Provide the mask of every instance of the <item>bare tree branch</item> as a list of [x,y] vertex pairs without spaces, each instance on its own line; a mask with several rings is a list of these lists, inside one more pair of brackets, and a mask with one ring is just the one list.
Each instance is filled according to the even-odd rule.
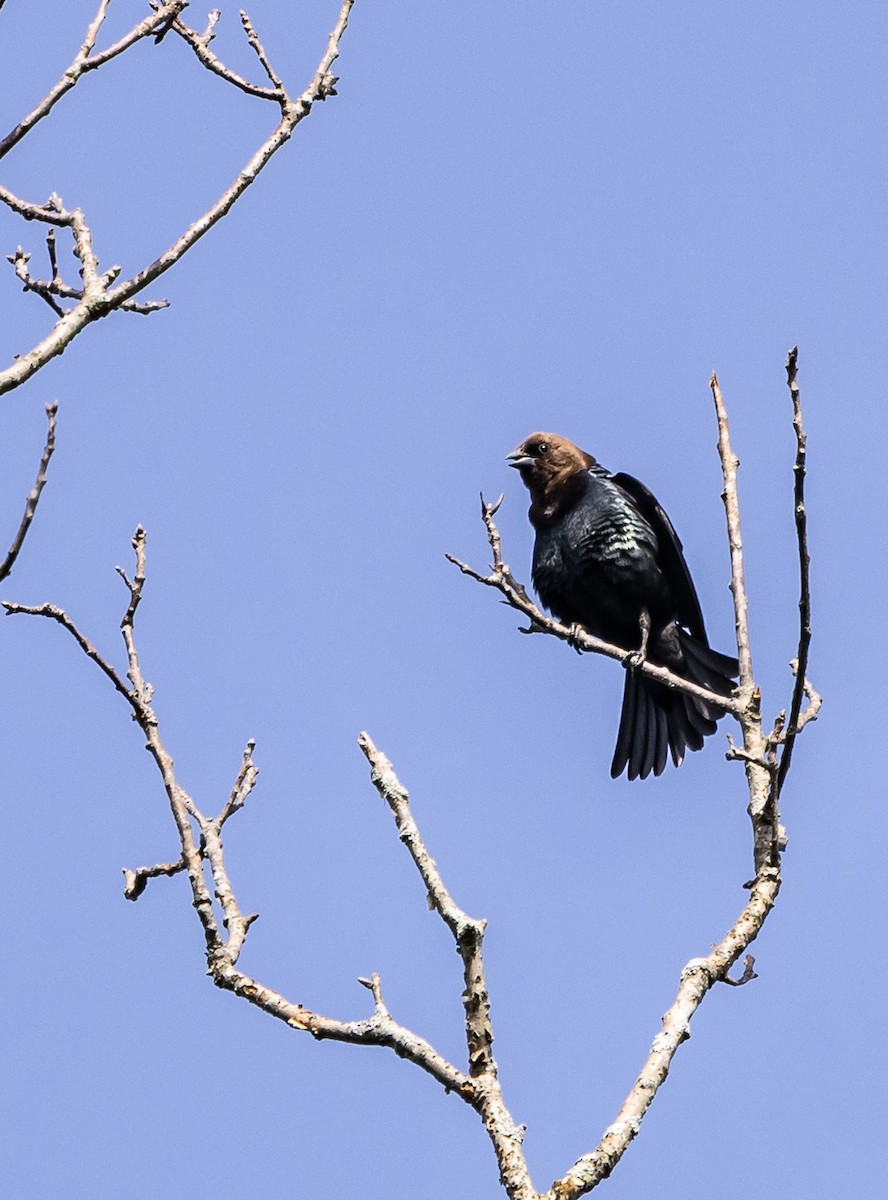
[[445,554],[446,558],[463,572],[478,582],[498,590],[505,598],[504,603],[529,618],[531,623],[529,628],[520,630],[524,633],[548,633],[566,642],[574,648],[612,658],[669,687],[699,697],[739,717],[742,709],[741,701],[711,691],[646,660],[638,664],[636,652],[603,641],[576,624],[569,626],[547,615],[530,599],[524,586],[515,580],[502,557],[500,533],[493,519],[504,497],[490,504],[481,495],[481,510],[493,556],[492,572],[486,575],[477,571],[451,554]]
[[84,213],[78,208],[67,210],[56,195],[43,205],[23,199],[0,185],[0,201],[23,218],[71,230],[75,253],[80,262],[82,289],[63,284],[54,265],[52,281],[33,279],[26,270],[28,257],[21,247],[10,259],[25,288],[43,297],[58,315],[61,309],[54,298],[74,299],[75,304],[61,315],[51,332],[0,374],[0,395],[21,385],[66,348],[87,325],[121,308],[145,314],[166,306],[166,301],[135,302],[134,298],[169,269],[230,210],[311,110],[315,102],[336,94],[332,69],[355,0],[341,0],[339,17],[310,84],[301,95],[291,100],[271,65],[248,18],[244,20],[245,34],[269,77],[276,81],[275,87],[258,89],[224,67],[208,48],[217,17],[212,13],[206,34],[199,36],[177,18],[184,5],[180,0],[156,7],[154,16],[133,29],[126,37],[98,56],[91,53],[107,7],[107,0],[100,7],[77,57],[59,84],[7,139],[13,146],[74,84],[86,70],[95,68],[148,34],[169,25],[192,46],[201,61],[232,84],[252,94],[277,101],[282,112],[279,123],[216,202],[150,265],[113,287],[121,272],[117,265],[101,276],[93,244],[93,235]]
[[727,982],[727,972],[758,935],[776,899],[780,884],[779,873],[761,872],[751,885],[750,898],[734,925],[708,955],[688,962],[681,974],[677,997],[662,1019],[662,1028],[653,1041],[650,1052],[638,1077],[612,1125],[606,1130],[597,1148],[577,1161],[563,1177],[554,1183],[544,1200],[574,1200],[590,1191],[609,1175],[639,1131],[641,1123],[659,1088],[665,1080],[678,1047],[690,1037],[690,1020],[715,982]]
[[[732,590],[740,668],[740,689],[735,701],[716,696],[646,662],[635,668],[666,684],[716,702],[738,718],[743,734],[743,747],[731,746],[728,756],[742,762],[746,771],[752,828],[755,875],[749,885],[749,898],[733,926],[705,957],[691,959],[682,972],[676,998],[666,1014],[641,1071],[614,1121],[593,1151],[580,1157],[565,1175],[555,1181],[543,1200],[574,1200],[588,1192],[609,1175],[637,1133],[659,1087],[664,1083],[678,1046],[690,1036],[690,1020],[710,989],[719,981],[738,986],[755,978],[752,956],[747,955],[743,974],[735,980],[728,973],[758,935],[776,900],[781,883],[780,856],[785,840],[777,809],[777,749],[784,737],[785,713],[779,716],[770,735],[762,730],[759,689],[754,680],[749,636],[737,476],[738,460],[731,446],[727,411],[717,378],[713,373],[711,384],[718,429],[718,447],[724,482],[724,500],[732,569]],[[491,573],[485,576],[450,555],[446,557],[476,581],[500,591],[507,604],[531,618],[530,632],[547,632],[577,647],[630,663],[633,654],[592,637],[579,627],[567,627],[543,615],[503,561],[500,535],[493,519],[503,497],[490,505],[482,499],[482,513],[493,557]]]
[[34,519],[41,494],[46,483],[48,466],[55,449],[56,418],[58,405],[56,401],[46,407],[48,426],[46,440],[34,484],[26,499],[24,514],[6,557],[0,565],[0,582],[6,579],[11,573]]
[[371,765],[371,781],[392,812],[400,839],[409,851],[427,890],[430,904],[449,928],[463,963],[465,1024],[470,1076],[474,1086],[472,1092],[464,1095],[480,1115],[493,1145],[504,1186],[512,1200],[535,1200],[537,1194],[532,1184],[522,1147],[524,1129],[517,1125],[506,1107],[491,1050],[493,1038],[490,1019],[490,1003],[483,962],[482,944],[486,922],[471,918],[457,906],[446,887],[434,861],[428,853],[410,809],[408,793],[398,779],[388,758],[378,750],[367,733],[361,733],[358,743]]
[[339,47],[355,0],[343,0],[338,22],[329,36],[327,48],[307,89],[295,101],[285,97],[281,100],[282,118],[276,129],[259,149],[219,200],[174,243],[164,254],[148,267],[110,292],[109,300],[128,299],[161,275],[215,224],[224,216],[255,179],[271,158],[289,139],[298,123],[306,117],[316,101],[322,101],[334,93],[334,79],[329,70],[339,55]]
[[[275,74],[275,84],[270,88],[254,84],[223,64],[208,46],[215,35],[214,31],[221,15],[218,9],[210,13],[207,30],[201,35],[181,20],[173,21],[172,29],[191,47],[199,61],[210,71],[247,94],[279,104],[286,98],[283,85]],[[242,12],[241,18],[246,31],[247,24],[252,29],[246,14]],[[253,30],[253,36],[258,46],[258,40]]]
[[735,626],[740,668],[740,689],[749,693],[753,686],[753,674],[747,612],[748,604],[743,568],[742,539],[737,484],[737,472],[739,461],[731,446],[727,413],[716,375],[713,371],[710,382],[716,413],[718,428],[718,446],[724,481],[723,499],[726,513],[732,573],[731,585],[735,614]]
[[[241,21],[249,43],[259,59],[271,83],[275,93],[282,93],[284,89],[282,81],[273,68],[246,12],[241,11]],[[327,95],[336,93],[328,91]]]
[[[778,794],[782,787],[790,765],[796,737],[805,723],[816,718],[822,700],[809,685],[807,674],[811,637],[810,557],[807,542],[807,516],[805,493],[807,438],[803,422],[800,394],[797,380],[798,346],[789,351],[786,361],[787,382],[793,404],[793,425],[796,437],[796,456],[794,466],[794,513],[797,537],[800,584],[799,615],[799,639],[797,655],[793,665],[796,680],[790,708],[789,720],[777,780]],[[804,721],[800,720],[802,702],[807,693],[809,701]]]
[[[77,300],[83,300],[83,290],[64,283],[59,274],[55,251],[54,232],[51,228],[47,236],[47,246],[50,251],[50,258],[53,275],[50,280],[42,280],[31,276],[27,269],[31,256],[19,246],[14,254],[7,256],[7,260],[12,264],[16,274],[23,284],[23,290],[36,294],[45,300],[57,316],[64,317],[66,311],[53,297],[58,297]],[[169,301],[165,299],[141,302],[129,299],[117,306],[120,310],[142,314],[149,314],[169,307]],[[120,269],[116,267],[106,274],[112,279],[118,275]]]
[[[31,606],[4,601],[7,614],[25,614],[50,618],[62,625],[128,703],[161,776],[179,836],[181,854],[178,861],[125,871],[125,896],[134,901],[144,891],[148,879],[186,871],[192,891],[192,901],[203,928],[209,972],[217,986],[229,990],[295,1029],[311,1032],[315,1038],[386,1047],[423,1069],[444,1087],[487,1113],[496,1110],[484,1087],[445,1059],[431,1044],[396,1021],[381,1003],[381,984],[375,984],[376,1005],[372,1017],[343,1022],[313,1011],[244,974],[236,965],[250,926],[258,914],[244,914],[239,906],[227,870],[221,838],[222,825],[241,807],[255,784],[258,769],[252,760],[253,742],[249,741],[229,796],[216,818],[206,818],[177,780],[172,759],[161,739],[157,717],[152,704],[153,689],[143,676],[133,627],[145,584],[146,534],[140,526],[132,539],[137,564],[133,577],[117,568],[130,594],[121,625],[131,687],[62,609],[50,604]],[[209,864],[214,889],[211,895],[203,871],[203,861]],[[222,917],[218,920],[214,897]]]
[[89,659],[95,662],[111,681],[115,687],[125,698],[130,699],[130,694],[124,682],[110,663],[103,657],[99,651],[79,630],[66,612],[54,604],[46,603],[39,605],[24,605],[8,601],[0,602],[8,615],[24,614],[43,617],[56,621],[69,632]]
[[134,870],[125,868],[123,872],[125,877],[124,897],[134,902],[143,893],[149,879],[161,876],[171,876],[179,873],[185,869],[186,865],[185,858],[181,858],[174,863],[160,864],[150,867],[141,867]]
[[[801,731],[809,721],[817,720],[823,701],[823,697],[815,691],[810,681],[805,679],[803,689],[807,705],[800,713],[795,724],[795,730],[796,734]],[[792,659],[789,664],[794,675],[798,677],[798,659]]]
[[[391,810],[399,836],[417,867],[432,906],[450,930],[463,964],[463,997],[468,1066],[466,1073],[442,1057],[427,1041],[399,1024],[387,1009],[378,973],[358,981],[372,993],[373,1015],[360,1021],[338,1021],[297,1004],[240,971],[236,964],[255,915],[241,911],[228,874],[221,839],[222,825],[244,806],[259,773],[253,761],[254,742],[248,742],[230,794],[215,818],[207,818],[179,785],[152,706],[152,690],[142,674],[133,627],[145,584],[145,531],[138,528],[133,541],[137,565],[132,579],[118,567],[130,596],[121,624],[126,651],[129,686],[63,611],[51,605],[30,607],[6,602],[6,611],[50,617],[63,625],[128,702],[161,775],[179,835],[181,854],[176,861],[126,872],[126,898],[137,899],[150,878],[187,871],[194,905],[203,926],[209,970],[214,982],[297,1029],[306,1030],[317,1038],[391,1047],[478,1111],[492,1143],[505,1189],[511,1200],[578,1200],[609,1175],[635,1137],[681,1043],[690,1036],[690,1021],[716,982],[739,987],[755,979],[754,958],[747,953],[775,903],[781,885],[780,860],[785,838],[778,816],[778,750],[786,744],[786,712],[779,713],[769,734],[762,729],[759,692],[752,674],[735,455],[731,446],[726,406],[715,376],[711,384],[718,423],[738,646],[744,663],[739,700],[728,702],[646,663],[639,668],[670,686],[679,686],[713,700],[737,715],[743,734],[743,746],[731,745],[729,756],[743,763],[747,778],[755,873],[737,920],[707,955],[691,959],[681,973],[677,991],[634,1084],[598,1146],[580,1157],[543,1195],[534,1189],[522,1148],[524,1129],[516,1124],[504,1101],[493,1056],[490,1005],[483,960],[484,922],[468,916],[455,902],[425,845],[410,808],[409,797],[389,761],[365,732],[358,741],[371,767],[371,782]],[[531,619],[530,631],[547,632],[577,646],[625,661],[629,653],[551,620],[532,603],[503,560],[499,533],[494,518],[502,498],[492,505],[482,501],[482,513],[494,562],[487,576],[450,557],[466,574],[503,594],[506,603]],[[798,671],[809,705],[804,713],[796,706],[796,730],[815,716],[820,699]],[[743,956],[744,968],[736,978],[729,971]],[[203,863],[209,864],[213,895],[204,876]],[[796,407],[796,429],[801,429],[801,406]]]
[[0,160],[38,123],[48,115],[56,103],[76,85],[84,74],[98,68],[127,50],[138,41],[152,34],[161,26],[175,17],[187,7],[187,0],[172,0],[156,8],[154,15],[146,18],[135,26],[117,42],[98,54],[93,53],[97,36],[106,16],[111,0],[101,0],[96,15],[87,30],[83,44],[72,62],[58,81],[33,111],[26,116],[0,143]]

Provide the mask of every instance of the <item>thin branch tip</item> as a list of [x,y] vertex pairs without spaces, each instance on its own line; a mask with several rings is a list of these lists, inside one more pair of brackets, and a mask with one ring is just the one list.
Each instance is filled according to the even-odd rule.
[[744,968],[741,976],[737,978],[732,978],[727,971],[721,976],[720,981],[725,984],[734,987],[740,987],[758,978],[758,974],[754,971],[755,960],[754,956],[747,954],[744,959]]
[[24,511],[18,528],[5,558],[0,564],[0,583],[9,576],[17,560],[34,520],[43,490],[47,482],[48,467],[56,447],[56,432],[58,401],[53,401],[45,406],[47,421],[47,430],[43,449],[34,482],[26,497]]

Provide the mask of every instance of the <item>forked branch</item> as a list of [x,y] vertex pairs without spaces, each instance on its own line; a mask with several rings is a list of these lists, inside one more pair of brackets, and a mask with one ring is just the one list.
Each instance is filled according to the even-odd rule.
[[154,14],[137,23],[131,30],[115,43],[101,52],[95,53],[96,41],[112,0],[101,0],[96,14],[89,26],[80,49],[71,63],[57,82],[35,108],[26,116],[0,142],[0,160],[32,129],[51,112],[54,106],[88,73],[97,69],[126,51],[137,42],[155,33],[187,7],[188,0],[174,0],[155,7]]
[[448,552],[445,557],[463,573],[480,583],[498,590],[505,598],[504,603],[529,619],[530,627],[520,629],[521,633],[546,633],[566,642],[575,648],[609,657],[626,665],[632,664],[637,671],[668,686],[702,698],[737,716],[740,714],[740,701],[715,693],[675,674],[669,670],[645,660],[638,664],[636,651],[626,649],[604,641],[592,635],[580,626],[565,624],[543,612],[530,598],[524,586],[514,578],[507,563],[502,558],[500,533],[494,519],[503,499],[503,495],[491,504],[481,495],[481,513],[486,529],[493,560],[490,570],[487,574],[478,571]]
[[[737,717],[743,733],[743,747],[732,746],[728,756],[743,762],[746,771],[753,836],[754,879],[748,884],[749,896],[733,926],[705,957],[692,959],[682,971],[678,991],[638,1077],[617,1116],[595,1149],[579,1158],[565,1175],[554,1183],[544,1200],[576,1200],[607,1177],[637,1134],[645,1114],[666,1077],[678,1046],[690,1036],[690,1020],[710,989],[717,981],[739,986],[755,978],[753,958],[745,952],[758,935],[777,897],[781,883],[780,858],[785,839],[778,812],[778,746],[791,747],[782,714],[768,736],[762,728],[760,694],[753,675],[737,479],[738,460],[731,445],[727,409],[715,374],[710,381],[718,430],[718,448],[724,483],[724,499],[731,564],[731,580],[741,681],[736,699],[727,702],[647,662],[635,668],[672,687],[712,699]],[[473,579],[500,592],[506,604],[530,619],[529,632],[545,632],[582,648],[629,664],[632,654],[546,616],[529,598],[525,588],[513,577],[502,556],[501,539],[494,518],[503,497],[490,505],[482,499],[482,514],[493,559],[490,573],[481,573],[449,554],[447,558]],[[799,449],[796,461],[796,515],[802,567],[802,634],[789,728],[792,735],[817,713],[819,699],[804,676],[810,632],[807,598],[807,566],[801,493],[804,447],[793,350],[788,363]],[[745,954],[745,968],[738,979],[729,974],[731,967]],[[802,697],[808,695],[809,707],[799,716]]]
[[[753,836],[754,875],[737,920],[708,954],[691,959],[680,974],[677,992],[628,1095],[596,1147],[583,1155],[543,1194],[535,1190],[523,1152],[523,1128],[515,1123],[505,1102],[492,1052],[491,1008],[483,961],[484,922],[469,916],[454,900],[423,840],[405,790],[392,765],[366,733],[359,743],[370,765],[371,782],[392,813],[399,838],[409,851],[432,907],[449,930],[462,961],[464,1019],[467,1054],[465,1071],[443,1058],[428,1041],[398,1023],[387,1008],[379,974],[358,980],[372,995],[373,1013],[356,1021],[340,1021],[304,1007],[241,971],[237,962],[255,915],[242,912],[228,874],[221,838],[223,825],[244,806],[257,780],[253,741],[248,742],[232,787],[214,819],[206,817],[176,780],[173,762],[162,741],[149,683],[143,677],[134,627],[146,580],[145,533],[139,528],[133,540],[136,564],[132,578],[119,569],[129,595],[121,626],[128,666],[125,679],[63,611],[51,605],[30,607],[6,602],[7,612],[50,617],[65,627],[128,703],[160,773],[178,832],[180,856],[169,862],[126,872],[126,897],[135,901],[152,878],[186,872],[204,933],[209,972],[214,982],[296,1029],[310,1032],[315,1038],[390,1047],[476,1110],[493,1144],[503,1185],[511,1200],[577,1200],[607,1178],[634,1139],[680,1045],[690,1036],[692,1018],[708,992],[719,982],[741,987],[755,978],[754,960],[747,950],[759,934],[779,892],[783,835],[778,816],[778,748],[786,747],[784,714],[779,715],[770,733],[764,734],[748,639],[736,458],[731,447],[725,402],[714,376],[712,386],[718,425],[738,643],[743,664],[739,698],[729,703],[743,730],[743,744],[732,753],[746,771]],[[504,563],[495,515],[500,501],[481,505],[494,565],[487,576],[451,558],[466,574],[501,593],[507,603],[530,619],[531,628],[623,661],[628,653],[545,617]],[[816,714],[817,698],[803,676],[807,646],[800,647],[799,686],[809,699],[808,709],[792,704],[789,729],[797,729]],[[688,683],[646,663],[640,668],[668,685],[693,690]],[[743,956],[746,962],[738,978],[729,973]],[[208,865],[212,891],[203,873]]]
[[336,79],[331,73],[355,0],[342,0],[338,19],[310,84],[299,96],[291,97],[272,65],[248,17],[241,14],[245,35],[272,87],[254,85],[226,67],[208,47],[219,14],[212,15],[206,32],[201,36],[180,18],[186,6],[184,0],[153,4],[154,12],[108,49],[97,53],[95,44],[111,0],[102,0],[75,60],[39,105],[16,126],[0,145],[0,157],[11,150],[88,72],[93,71],[152,34],[158,42],[166,29],[172,29],[190,45],[202,63],[227,82],[250,95],[274,101],[281,111],[278,124],[211,207],[191,224],[157,259],[130,277],[120,280],[121,269],[118,265],[101,274],[93,242],[93,232],[84,212],[76,207],[68,209],[56,194],[43,204],[25,199],[0,186],[0,201],[24,219],[70,231],[82,284],[69,284],[59,275],[54,243],[50,243],[51,277],[43,280],[27,270],[31,255],[21,246],[8,258],[25,289],[41,297],[59,318],[51,332],[29,351],[18,355],[13,365],[0,373],[0,395],[23,384],[71,343],[89,324],[118,310],[148,314],[167,306],[167,300],[139,300],[135,298],[175,264],[226,215],[311,110],[314,104],[336,94]]
[[[241,911],[228,872],[221,837],[224,824],[245,806],[258,777],[253,740],[248,742],[230,792],[215,818],[206,817],[176,778],[173,760],[162,739],[151,686],[143,674],[134,627],[146,580],[146,533],[140,526],[134,535],[135,569],[133,574],[117,568],[129,594],[121,623],[127,667],[125,676],[77,626],[66,612],[53,604],[33,605],[3,602],[6,613],[50,618],[66,629],[86,656],[97,665],[129,707],[160,774],[175,823],[181,851],[177,860],[125,871],[125,898],[136,901],[151,879],[187,872],[193,903],[204,932],[209,972],[217,986],[235,993],[291,1027],[311,1033],[316,1038],[387,1047],[422,1068],[448,1090],[480,1109],[491,1124],[501,1125],[507,1120],[498,1102],[494,1066],[489,1054],[490,1039],[481,951],[483,924],[465,915],[450,898],[410,816],[407,797],[386,760],[365,734],[361,744],[373,767],[375,786],[389,797],[405,838],[429,888],[436,895],[439,911],[452,930],[465,965],[467,1035],[471,1045],[469,1073],[461,1070],[438,1053],[431,1044],[396,1021],[381,1002],[381,985],[377,978],[373,990],[376,1003],[372,1016],[345,1022],[308,1009],[242,972],[236,964],[256,914]],[[209,864],[212,894],[204,875],[204,863]]]

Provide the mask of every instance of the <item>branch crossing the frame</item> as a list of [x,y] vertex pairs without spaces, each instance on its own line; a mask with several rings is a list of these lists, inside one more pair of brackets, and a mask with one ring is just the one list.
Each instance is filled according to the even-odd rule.
[[[137,300],[138,296],[185,255],[231,209],[316,103],[336,94],[336,77],[331,73],[355,0],[341,0],[339,16],[312,80],[301,94],[291,97],[269,59],[248,16],[241,14],[244,34],[271,86],[255,85],[225,66],[209,48],[220,13],[214,11],[202,35],[181,19],[187,0],[152,3],[153,14],[134,26],[125,36],[103,51],[96,51],[96,42],[111,1],[102,0],[73,62],[41,102],[0,143],[0,160],[11,151],[81,79],[152,35],[158,44],[170,30],[189,45],[203,66],[245,94],[274,102],[281,111],[277,125],[211,207],[195,221],[153,262],[123,281],[119,265],[100,273],[92,228],[81,208],[67,208],[55,193],[44,204],[24,199],[0,185],[0,201],[23,219],[48,225],[49,278],[40,278],[30,272],[31,253],[20,246],[8,258],[25,291],[41,296],[58,319],[50,333],[0,374],[0,395],[22,385],[70,344],[91,323],[117,310],[149,314],[168,306],[168,300]],[[78,286],[65,282],[59,270],[55,241],[55,229],[70,230],[81,282]]]
[[[450,932],[461,960],[467,1063],[465,1071],[447,1060],[425,1039],[398,1023],[386,1005],[379,973],[357,980],[372,996],[373,1012],[351,1022],[329,1017],[293,1001],[241,971],[237,963],[255,914],[245,914],[238,904],[227,869],[221,838],[222,828],[250,797],[258,776],[252,740],[248,742],[230,792],[215,818],[207,818],[177,781],[172,760],[162,740],[151,687],[143,675],[134,629],[146,579],[146,533],[140,526],[132,540],[136,562],[133,576],[118,568],[129,595],[121,626],[128,665],[125,678],[60,608],[50,604],[34,606],[3,602],[7,613],[40,616],[59,622],[126,700],[158,768],[178,832],[181,854],[172,861],[125,871],[125,896],[136,901],[152,878],[186,873],[204,934],[209,972],[214,982],[293,1028],[319,1039],[388,1047],[427,1073],[477,1112],[492,1143],[504,1188],[511,1200],[578,1200],[609,1176],[636,1135],[680,1045],[690,1037],[692,1018],[708,992],[719,982],[736,987],[755,980],[754,959],[748,952],[773,907],[781,885],[781,854],[785,838],[779,822],[779,748],[786,745],[786,714],[780,714],[771,733],[765,735],[747,640],[738,699],[731,704],[743,732],[743,745],[728,752],[746,768],[753,835],[754,878],[745,886],[749,895],[733,925],[707,954],[690,960],[680,974],[677,995],[666,1012],[638,1076],[616,1116],[594,1149],[584,1154],[543,1194],[534,1187],[523,1150],[524,1127],[515,1123],[506,1104],[492,1052],[491,1006],[483,958],[484,921],[471,917],[456,904],[424,842],[410,805],[409,796],[389,760],[363,732],[358,742],[370,766],[370,781],[393,815],[397,833],[414,862],[431,905]],[[530,619],[531,628],[625,662],[627,652],[552,621],[535,606],[504,563],[496,523],[498,502],[481,506],[494,561],[491,575],[483,575],[448,555],[465,574],[501,592],[507,603]],[[748,639],[736,459],[731,446],[726,407],[715,375],[711,382],[718,424],[727,527],[732,554],[732,586],[739,647]],[[796,672],[809,705],[788,726],[797,731],[817,715],[820,699],[804,676],[810,633],[807,570],[806,523],[798,519],[799,477],[796,473],[797,523],[802,577],[801,630]],[[797,430],[802,428],[798,389],[792,391]],[[646,664],[642,667],[672,686],[668,674]],[[742,956],[745,965],[737,978],[729,973]],[[213,893],[203,873],[208,864]]]

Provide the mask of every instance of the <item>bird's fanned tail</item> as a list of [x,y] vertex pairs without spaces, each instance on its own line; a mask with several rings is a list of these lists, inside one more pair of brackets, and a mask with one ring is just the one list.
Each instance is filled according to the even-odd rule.
[[[715,733],[718,720],[725,711],[713,703],[669,688],[630,669],[626,673],[620,724],[610,775],[616,779],[625,769],[630,780],[663,774],[669,752],[676,766],[681,765],[686,750],[694,751],[702,748],[705,738]],[[715,651],[679,627],[678,633],[684,661],[681,673],[690,681],[720,695],[730,696],[738,670],[737,660]]]

